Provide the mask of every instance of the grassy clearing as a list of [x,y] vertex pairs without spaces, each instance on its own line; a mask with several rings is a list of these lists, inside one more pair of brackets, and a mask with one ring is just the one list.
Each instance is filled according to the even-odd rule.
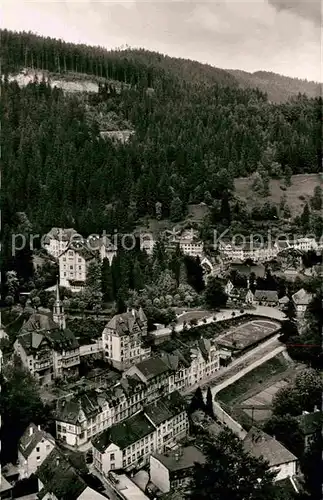
[[319,185],[322,185],[322,176],[319,174],[302,174],[292,176],[291,186],[286,188],[286,190],[280,189],[285,186],[283,180],[270,179],[270,196],[265,199],[252,191],[252,182],[251,178],[241,178],[235,179],[235,194],[246,202],[249,208],[259,204],[263,204],[266,200],[278,206],[284,193],[286,195],[287,203],[291,211],[293,217],[302,213],[304,206],[310,199],[313,195],[314,188]]
[[257,389],[261,390],[265,381],[277,375],[286,371],[288,367],[288,363],[282,355],[278,355],[277,357],[271,359],[248,373],[236,382],[220,391],[217,395],[218,399],[223,403],[233,405],[237,399],[244,395],[252,388],[256,391]]

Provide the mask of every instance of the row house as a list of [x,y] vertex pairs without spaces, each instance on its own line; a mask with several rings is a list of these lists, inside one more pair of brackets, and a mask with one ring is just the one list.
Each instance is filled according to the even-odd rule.
[[71,398],[62,399],[57,402],[56,415],[56,436],[63,443],[76,448],[89,444],[90,440],[99,433],[117,423],[122,421],[141,410],[143,402],[145,399],[145,385],[138,380],[130,379],[123,377],[117,384],[109,388],[102,389],[98,389],[80,394],[76,394]]
[[154,402],[176,390],[181,391],[197,383],[204,378],[209,376],[220,368],[220,351],[213,342],[206,339],[200,339],[197,344],[184,353],[176,351],[171,355],[163,354],[159,357],[148,359],[134,365],[124,372],[120,381],[110,388],[104,388],[82,394],[75,395],[70,399],[62,399],[58,401],[56,413],[56,435],[62,442],[74,447],[88,445],[90,439],[97,434],[126,419],[143,409],[143,405]]
[[55,440],[50,434],[44,431],[38,426],[32,423],[26,428],[26,429],[19,441],[18,446],[18,466],[19,480],[26,479],[36,472],[37,468],[42,464],[45,459],[51,452],[55,446]]
[[102,336],[102,341],[105,357],[113,366],[120,370],[124,370],[133,364],[149,358],[151,354],[151,348],[144,343],[147,336],[147,318],[141,306],[138,311],[135,309],[129,310],[125,313],[116,315],[108,322],[103,331]]
[[44,239],[43,245],[47,252],[55,258],[58,259],[61,254],[66,250],[69,245],[73,240],[82,239],[81,235],[80,235],[72,228],[65,229],[61,228],[52,228],[47,234]]
[[171,353],[162,353],[162,360],[172,371],[169,377],[169,388],[170,392],[175,390],[182,391],[196,384],[203,379],[208,377],[220,369],[220,352],[218,347],[214,341],[204,338],[200,338],[195,345],[186,349],[176,350]]
[[57,290],[56,300],[53,307],[53,320],[48,315],[35,313],[30,316],[28,320],[24,322],[14,344],[15,353],[20,357],[22,363],[26,369],[42,383],[50,383],[53,379],[69,377],[77,377],[79,373],[80,355],[79,343],[74,335],[70,330],[66,328],[64,310],[59,295],[58,285]]
[[123,422],[112,427],[93,439],[92,443],[94,467],[103,475],[108,475],[109,471],[121,469],[130,470],[136,467],[141,467],[147,463],[151,454],[155,452],[162,453],[186,436],[188,431],[188,419],[185,402],[177,391],[147,406],[141,411]]
[[258,244],[254,242],[248,242],[242,245],[230,243],[220,242],[218,248],[223,257],[231,261],[244,261],[249,259],[255,262],[262,261],[267,261],[275,258],[278,254],[279,250],[277,246],[269,243],[262,244]]

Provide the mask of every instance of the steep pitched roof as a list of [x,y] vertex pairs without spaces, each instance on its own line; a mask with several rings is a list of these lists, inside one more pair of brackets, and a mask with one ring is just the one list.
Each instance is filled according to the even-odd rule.
[[41,345],[43,341],[47,343],[49,347],[57,351],[57,352],[61,352],[64,350],[73,350],[78,348],[79,344],[76,338],[72,332],[68,329],[62,330],[55,324],[55,329],[47,330],[48,331],[40,330],[38,334],[38,332],[33,331],[20,334],[17,338],[18,341],[22,346],[27,354],[31,354],[38,350]]
[[78,234],[77,231],[72,228],[65,228],[67,229],[53,227],[47,234],[45,238],[45,243],[49,243],[49,239],[54,239],[60,241],[70,241],[70,240],[73,236]]
[[142,412],[141,412],[111,427],[102,433],[95,437],[92,441],[93,446],[103,454],[110,444],[115,444],[122,450],[146,436],[147,436],[155,431],[155,427]]
[[58,326],[48,315],[44,314],[36,313],[32,313],[28,320],[23,323],[21,330],[21,332],[34,332],[47,331],[54,330],[58,328]]
[[288,296],[286,295],[280,299],[279,300],[279,304],[288,304],[290,300]]
[[201,337],[198,341],[197,343],[200,350],[204,359],[207,360],[208,360],[211,347],[211,342],[210,340],[203,337]]
[[135,365],[138,370],[142,373],[147,380],[149,380],[155,377],[163,374],[168,372],[169,370],[168,366],[166,364],[160,357],[155,357],[157,358],[149,358]]
[[299,290],[299,291],[292,295],[292,299],[295,304],[298,305],[307,305],[311,302],[312,298],[312,294],[309,293],[303,288]]
[[273,302],[278,302],[278,295],[277,291],[269,290],[256,290],[255,293],[254,298],[255,296],[255,300],[260,301]]
[[255,427],[252,427],[244,439],[243,443],[245,450],[257,458],[262,457],[269,462],[270,467],[276,466],[293,461],[298,459],[278,441],[261,430]]
[[203,464],[206,462],[206,458],[201,451],[197,448],[193,446],[188,446],[177,450],[175,450],[170,453],[164,454],[154,454],[153,456],[163,464],[168,470],[173,472],[181,470],[189,469],[193,467],[195,463]]
[[24,433],[20,439],[19,444],[19,450],[26,459],[27,459],[38,444],[42,439],[46,439],[54,443],[54,438],[49,434],[42,430],[38,428],[35,424],[31,423],[27,428]]
[[56,416],[57,420],[68,423],[75,424],[85,419],[86,418],[90,418],[100,413],[101,409],[98,400],[98,395],[94,392],[89,392],[79,395],[74,395],[72,399],[68,400],[60,399],[57,403],[56,412]]
[[178,391],[174,391],[174,392],[150,404],[144,408],[144,412],[152,423],[156,426],[158,426],[162,423],[172,418],[185,411],[186,411],[186,405],[184,400]]
[[62,453],[55,447],[38,468],[36,474],[39,479],[43,484],[43,490],[47,493],[51,493],[61,500],[77,500],[83,491],[87,488],[86,484]]
[[146,316],[141,307],[138,311],[134,309],[132,311],[128,311],[124,313],[116,315],[107,323],[106,328],[113,329],[117,335],[121,336],[128,335],[132,333],[135,323],[141,329],[144,325],[147,320]]

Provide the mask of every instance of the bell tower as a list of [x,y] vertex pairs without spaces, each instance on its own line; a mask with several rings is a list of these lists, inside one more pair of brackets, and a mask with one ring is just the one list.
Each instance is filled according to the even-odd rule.
[[53,321],[59,325],[60,329],[64,330],[66,327],[66,323],[63,305],[60,299],[59,292],[59,287],[58,282],[57,280],[56,291],[56,298],[55,302],[53,306]]

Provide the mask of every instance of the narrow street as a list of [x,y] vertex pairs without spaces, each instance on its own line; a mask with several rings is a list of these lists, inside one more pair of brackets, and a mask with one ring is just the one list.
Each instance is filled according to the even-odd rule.
[[119,500],[122,498],[121,497],[115,490],[102,474],[100,474],[94,467],[92,463],[89,468],[90,473],[96,476],[102,483],[104,485],[105,489],[104,493],[107,495],[110,500]]

